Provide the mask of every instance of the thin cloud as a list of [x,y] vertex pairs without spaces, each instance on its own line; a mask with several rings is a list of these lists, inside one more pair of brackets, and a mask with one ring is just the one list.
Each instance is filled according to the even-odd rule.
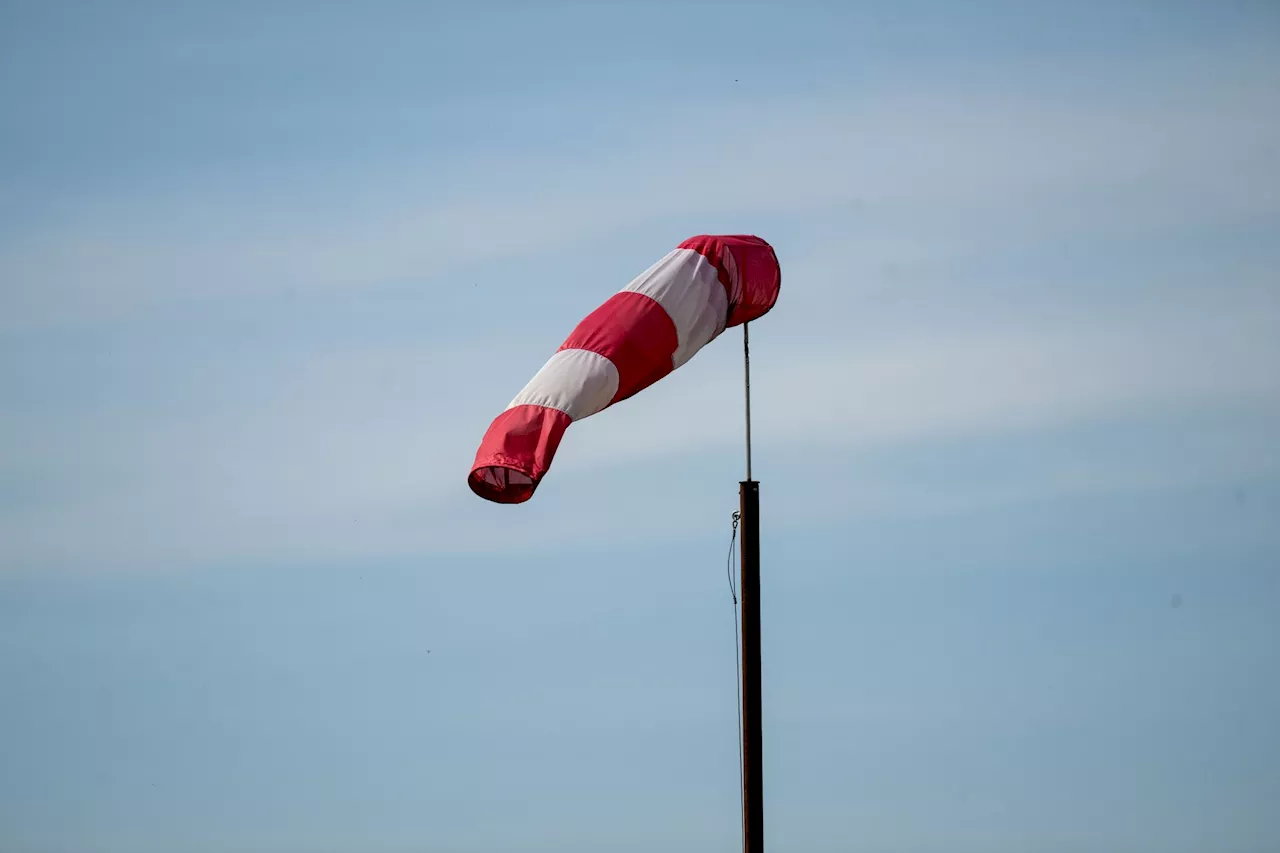
[[[926,222],[962,241],[997,230],[1006,240],[1027,239],[1048,229],[1131,233],[1259,215],[1280,207],[1275,151],[1280,150],[1280,120],[1271,108],[1270,66],[1212,71],[1193,64],[1175,66],[1173,80],[1144,81],[1151,89],[1091,88],[1058,91],[1055,97],[1003,85],[975,91],[944,83],[869,97],[847,94],[795,99],[728,100],[715,106],[663,104],[643,138],[622,141],[616,153],[585,163],[540,159],[407,163],[366,187],[367,175],[335,175],[310,191],[306,209],[263,203],[255,187],[135,200],[0,248],[5,324],[75,315],[127,317],[136,306],[176,300],[217,300],[279,287],[364,288],[387,279],[427,281],[478,262],[540,253],[659,220],[695,222],[748,219],[858,204],[875,209],[883,221]],[[459,174],[444,191],[426,177],[452,166]],[[1160,98],[1178,79],[1189,81],[1181,98]],[[750,133],[726,133],[724,128],[750,128]]]
[[[737,476],[742,443],[740,357],[732,332],[651,391],[571,428],[556,462],[554,488],[519,516],[495,514],[464,490],[463,477],[481,431],[503,404],[477,394],[473,372],[440,371],[441,363],[471,363],[480,374],[489,369],[479,351],[381,350],[264,363],[256,374],[233,362],[212,385],[222,391],[92,418],[90,430],[70,421],[46,430],[9,420],[3,439],[33,471],[58,472],[62,495],[25,512],[6,512],[8,565],[99,560],[107,566],[179,565],[223,560],[328,559],[529,547],[600,542],[629,532],[610,518],[618,509],[583,506],[563,520],[564,502],[602,482],[624,503],[639,469],[648,469],[643,500],[652,500],[655,471],[668,477],[698,455],[729,477]],[[802,448],[829,461],[897,448],[1060,430],[1120,420],[1174,421],[1195,410],[1243,408],[1274,422],[1280,383],[1270,365],[1280,362],[1276,299],[1264,291],[1253,302],[1234,296],[1216,315],[1178,302],[1157,313],[1113,314],[1054,328],[986,324],[867,342],[833,339],[825,346],[763,334],[754,372],[754,434],[762,459],[792,455]],[[909,501],[899,487],[874,489],[877,511],[936,511],[1056,490],[1141,486],[1169,476],[1156,463],[1118,476],[1110,462],[1108,471],[1037,483],[967,484],[961,494],[917,494]],[[1182,472],[1209,479],[1241,468],[1221,463]],[[686,489],[665,499],[693,508],[703,493]],[[847,509],[871,491],[840,489]],[[1265,464],[1258,445],[1245,445],[1255,464]]]
[[[667,511],[658,536],[688,536],[706,522],[721,480],[671,490],[672,474],[695,461],[731,478],[740,472],[741,387],[736,340],[720,340],[665,383],[570,430],[542,499],[516,513],[480,505],[462,484],[478,436],[581,314],[499,315],[488,306],[500,293],[519,294],[559,274],[568,289],[584,263],[617,267],[618,281],[585,289],[582,313],[625,282],[624,265],[593,245],[629,228],[715,228],[764,219],[781,224],[785,298],[757,335],[755,435],[763,454],[823,453],[835,468],[877,448],[913,447],[1224,407],[1249,410],[1252,423],[1273,423],[1280,352],[1273,256],[1233,259],[1220,247],[1216,270],[1172,255],[1140,262],[1141,274],[1164,281],[1171,298],[1134,291],[1133,271],[1094,264],[1087,280],[1071,281],[1050,262],[1010,271],[999,260],[1077,245],[1077,257],[1108,241],[1145,240],[1274,215],[1280,208],[1276,172],[1262,168],[1280,136],[1267,89],[1242,71],[1226,98],[1208,99],[1209,81],[1162,102],[1167,80],[1145,91],[1063,92],[1055,100],[1005,87],[749,102],[667,109],[671,120],[598,162],[461,163],[457,190],[423,200],[420,163],[352,206],[261,207],[250,189],[233,187],[194,209],[195,196],[138,200],[111,219],[101,214],[0,248],[0,326],[13,341],[71,322],[109,342],[101,356],[119,367],[110,387],[86,394],[86,365],[27,363],[8,387],[46,387],[56,402],[8,406],[1,420],[0,567],[139,569],[251,561],[359,558],[595,543],[636,534],[627,516],[660,499]],[[847,512],[945,510],[1056,489],[1138,488],[1166,476],[1155,461],[1118,479],[1091,475],[1011,484],[967,483],[942,497],[884,484],[826,489],[842,501],[794,501],[793,524],[838,503]],[[415,318],[388,341],[352,332],[343,295],[399,287],[383,307]],[[620,504],[563,502],[623,476],[637,488],[611,489]],[[360,177],[346,174],[312,196],[341,198]],[[1239,461],[1185,472],[1203,479],[1239,470]],[[325,319],[330,334],[309,331],[299,317]],[[1271,464],[1255,443],[1242,458]],[[464,293],[456,272],[485,287]],[[272,297],[287,286],[299,291],[292,303]],[[750,118],[753,134],[723,134]],[[821,223],[810,231],[785,225],[800,219]],[[267,332],[244,339],[250,318]],[[539,259],[520,278],[518,260]]]

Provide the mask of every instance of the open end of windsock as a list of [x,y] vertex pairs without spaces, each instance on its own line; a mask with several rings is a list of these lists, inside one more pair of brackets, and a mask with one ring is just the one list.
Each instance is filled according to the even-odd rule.
[[565,431],[572,419],[565,412],[541,405],[516,405],[500,414],[491,424],[480,445],[467,482],[474,493],[487,500],[503,504],[519,504],[530,499],[549,467]]
[[497,465],[488,465],[472,471],[469,480],[470,488],[478,495],[495,503],[521,503],[531,498],[536,488],[534,480],[528,475],[514,468]]

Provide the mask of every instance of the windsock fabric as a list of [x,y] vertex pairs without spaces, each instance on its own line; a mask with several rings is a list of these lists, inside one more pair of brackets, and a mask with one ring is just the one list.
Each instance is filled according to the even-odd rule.
[[636,394],[684,364],[726,329],[761,317],[775,305],[780,292],[780,268],[774,249],[759,237],[743,235],[700,235],[686,240],[582,320],[555,353],[489,427],[480,444],[467,483],[478,496],[497,503],[512,504],[528,501],[545,475],[569,425]]

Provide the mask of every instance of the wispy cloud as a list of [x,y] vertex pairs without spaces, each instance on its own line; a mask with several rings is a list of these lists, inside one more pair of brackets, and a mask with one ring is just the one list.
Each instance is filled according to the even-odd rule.
[[[70,358],[55,366],[30,353],[0,377],[2,396],[53,378],[68,383],[58,404],[9,405],[0,423],[3,446],[0,563],[9,568],[40,566],[169,567],[194,563],[442,552],[616,536],[619,524],[594,507],[563,520],[564,503],[550,495],[518,516],[480,505],[462,481],[481,431],[580,315],[558,311],[571,302],[583,313],[640,269],[608,253],[623,231],[757,230],[777,243],[784,262],[784,300],[757,333],[755,436],[769,453],[808,448],[831,457],[890,447],[1241,405],[1274,423],[1280,341],[1274,250],[1216,248],[1213,263],[1178,256],[1178,242],[1226,223],[1273,223],[1280,212],[1280,121],[1270,107],[1274,71],[1243,63],[1207,74],[1208,64],[1180,67],[1180,86],[1158,76],[1125,86],[1029,89],[938,84],[909,91],[659,105],[615,152],[592,162],[484,159],[458,163],[447,190],[426,182],[441,163],[404,163],[382,175],[339,175],[311,190],[306,209],[264,201],[250,187],[134,200],[0,242],[0,330],[12,352],[42,330],[88,329],[103,342],[96,357],[116,366],[109,392],[82,393],[103,374]],[[555,469],[564,487],[639,466],[674,474],[693,455],[736,466],[741,406],[736,342],[719,341],[664,384],[571,430]],[[398,315],[395,335],[349,334],[351,294],[391,293],[379,306]],[[493,299],[528,307],[563,287],[557,307],[511,317]],[[1119,478],[1130,485],[1167,476],[1154,465]],[[1113,266],[1102,256],[1132,241],[1144,247]]]
[[168,198],[110,199],[55,228],[0,244],[5,324],[82,312],[117,314],[157,300],[224,299],[236,293],[293,288],[366,287],[391,279],[443,283],[441,275],[500,258],[544,254],[584,240],[660,221],[692,227],[708,222],[748,226],[756,220],[859,205],[887,223],[923,225],[942,243],[1030,239],[1057,231],[1143,233],[1155,228],[1188,227],[1274,212],[1280,204],[1280,119],[1270,107],[1277,75],[1270,64],[1209,58],[1173,64],[1127,80],[1045,88],[1003,83],[980,88],[940,80],[902,90],[784,98],[739,96],[707,105],[700,100],[637,106],[638,130],[605,156],[570,162],[553,156],[404,161],[369,173],[329,175],[274,202],[271,186],[199,186]]

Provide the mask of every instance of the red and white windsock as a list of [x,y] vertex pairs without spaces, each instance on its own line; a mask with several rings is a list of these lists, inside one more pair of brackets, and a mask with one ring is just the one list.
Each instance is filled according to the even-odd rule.
[[549,469],[567,426],[634,395],[682,365],[726,329],[761,317],[775,305],[780,291],[780,268],[774,249],[761,238],[747,235],[700,235],[686,240],[582,320],[555,353],[489,427],[479,447],[467,483],[478,496],[494,502],[512,504],[527,501]]

